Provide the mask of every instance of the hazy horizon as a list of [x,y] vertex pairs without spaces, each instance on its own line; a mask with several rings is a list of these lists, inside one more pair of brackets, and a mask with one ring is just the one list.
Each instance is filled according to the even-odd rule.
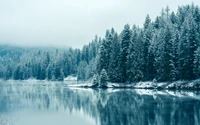
[[0,1],[0,44],[23,46],[48,47],[59,47],[63,48],[66,47],[81,48],[85,44],[87,44],[93,40],[96,34],[100,37],[104,37],[106,29],[110,29],[113,27],[119,34],[126,23],[131,25],[135,24],[142,27],[146,16],[148,13],[153,21],[156,16],[160,15],[161,9],[169,5],[170,11],[176,11],[178,7],[184,5],[193,3],[199,6],[200,2],[197,0],[186,0],[182,1],[178,0],[174,1],[174,0],[163,1],[157,0],[152,1],[144,0],[139,1],[133,0],[124,0],[126,1],[114,0],[107,1],[105,0],[87,0],[83,1],[77,0],[72,1],[66,0],[28,0],[30,1],[20,0],[16,1],[14,0],[10,0],[6,1]]

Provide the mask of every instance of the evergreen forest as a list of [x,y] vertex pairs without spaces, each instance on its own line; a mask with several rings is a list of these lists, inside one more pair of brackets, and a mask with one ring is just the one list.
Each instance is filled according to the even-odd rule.
[[87,80],[93,78],[93,76],[98,77],[102,71],[110,82],[127,83],[142,81],[150,81],[154,80],[163,82],[181,80],[191,80],[200,78],[200,8],[193,4],[189,5],[178,7],[177,12],[170,11],[169,7],[162,9],[160,15],[153,20],[151,18],[148,14],[145,19],[142,27],[135,25],[126,24],[121,32],[117,33],[114,28],[105,31],[105,37],[101,38],[96,35],[92,41],[87,45],[84,45],[82,49],[76,49],[69,47],[65,49],[57,48],[22,47],[7,45],[0,45],[0,78],[6,80],[10,79],[19,80],[25,80],[31,78],[42,80],[61,80],[70,75],[78,77],[78,80]]

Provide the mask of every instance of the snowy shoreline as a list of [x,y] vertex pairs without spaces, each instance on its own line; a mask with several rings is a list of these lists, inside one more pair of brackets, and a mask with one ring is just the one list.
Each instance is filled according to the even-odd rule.
[[141,89],[151,89],[164,90],[162,89],[169,90],[200,90],[200,79],[196,80],[190,81],[183,81],[167,82],[155,82],[151,81],[145,82],[141,82],[128,84],[122,83],[112,83],[108,82],[107,86],[101,87],[97,86],[99,85],[94,85],[89,82],[88,83],[80,84],[73,84],[67,85],[67,87],[71,87],[84,88],[124,88]]
[[[200,79],[196,79],[198,80],[184,81],[164,82],[155,82],[151,81],[132,83],[128,83],[130,84],[124,83],[113,83],[109,82],[108,81],[107,86],[100,87],[102,86],[92,84],[92,80],[86,82],[85,80],[84,83],[83,83],[79,81],[62,81],[62,83],[65,87],[76,88],[110,88],[133,89],[148,89],[165,90],[200,90]],[[6,80],[7,82],[12,83],[18,83],[20,84],[21,82],[29,84],[41,84],[45,85],[52,84],[56,84],[54,83],[60,84],[61,82],[61,81],[51,81],[43,80],[30,79],[26,80]],[[5,80],[0,79],[0,83],[3,83]]]

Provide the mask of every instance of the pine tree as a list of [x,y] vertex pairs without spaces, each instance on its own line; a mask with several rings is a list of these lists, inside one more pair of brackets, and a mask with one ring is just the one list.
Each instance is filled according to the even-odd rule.
[[77,60],[76,58],[77,61],[76,63],[78,66],[81,60],[81,53],[79,49],[77,51]]
[[160,27],[160,18],[157,16],[153,24],[153,25],[155,29],[159,29]]
[[[111,49],[111,45],[113,41],[113,36],[108,29],[106,32],[105,40],[104,38],[102,45],[105,47],[105,54],[106,52],[105,56],[105,60],[106,64],[104,65],[106,65],[105,70],[106,68],[107,72],[110,64],[110,59]],[[114,29],[112,29],[113,31],[111,32],[114,32]]]
[[107,86],[107,82],[109,79],[107,73],[108,72],[104,69],[103,68],[100,74],[100,86],[103,87]]
[[163,57],[164,53],[164,34],[165,36],[164,31],[164,29],[162,28],[157,31],[155,33],[152,39],[151,44],[152,42],[151,46],[153,47],[151,47],[154,51],[154,55],[155,59],[154,64],[153,63],[155,70],[156,68],[156,73],[155,78],[159,81],[161,81],[164,73],[163,67],[164,67]]
[[51,80],[52,78],[52,72],[51,74],[52,70],[52,65],[49,65],[46,70],[46,78],[47,80]]
[[171,29],[169,25],[170,24],[168,24],[165,29],[164,45],[164,58],[163,56],[164,60],[164,70],[163,81],[167,81],[167,80],[171,79],[170,76],[171,69],[172,70],[174,70],[172,65],[174,65],[172,55],[173,54],[172,47],[173,47],[172,40],[172,36]]
[[195,52],[197,49],[197,44],[198,44],[197,42],[199,38],[198,34],[197,33],[197,26],[194,20],[195,19],[190,19],[193,17],[187,17],[189,18],[188,20],[189,22],[188,27],[188,31],[187,36],[188,34],[187,38],[188,37],[187,39],[189,46],[188,45],[189,50],[187,51],[189,51],[188,55],[189,53],[188,58],[189,56],[188,70],[190,74],[189,75],[188,79],[194,79],[194,77],[195,77],[193,73],[194,65],[193,66]]
[[18,65],[14,71],[13,76],[14,81],[15,80],[19,80],[20,78],[20,67]]
[[78,80],[87,80],[86,76],[87,78],[86,73],[87,62],[86,61],[82,61],[81,63],[80,61],[80,64],[78,68],[77,74],[78,78]]
[[179,75],[178,68],[178,49],[179,37],[177,29],[175,32],[173,29],[174,33],[172,40],[172,48],[171,48],[172,50],[170,64],[170,79],[171,81],[175,81],[175,80],[179,79],[178,76]]
[[151,23],[150,17],[147,15],[144,25],[144,29],[143,42],[144,46],[143,44],[143,49],[144,57],[143,55],[144,59],[143,68],[142,72],[143,70],[145,80],[149,80],[148,74],[149,76],[148,68],[149,67],[148,64],[149,66],[148,59],[149,52],[148,54],[149,50],[150,42],[152,39],[153,31],[153,27]]
[[193,61],[194,67],[193,71],[195,75],[195,78],[199,78],[200,76],[200,48],[199,46],[195,52],[194,57],[194,63]]
[[98,74],[94,74],[93,76],[93,80],[92,84],[95,85],[99,85],[99,75]]
[[153,80],[155,78],[156,74],[156,70],[154,66],[155,59],[154,50],[154,43],[151,42],[151,45],[149,46],[148,57],[148,68],[147,66],[148,70],[147,68],[148,74],[148,75],[146,79],[149,80]]
[[149,13],[146,17],[144,25],[144,29],[148,29],[149,25],[151,24],[151,20],[149,15]]
[[119,82],[121,77],[120,76],[119,68],[120,68],[119,64],[120,60],[120,48],[119,37],[117,33],[114,33],[113,40],[111,44],[111,49],[109,65],[108,71],[108,75],[111,82]]
[[193,63],[194,61],[194,55],[197,48],[198,35],[197,32],[197,26],[194,20],[191,15],[190,13],[186,18],[183,24],[183,26],[181,30],[180,42],[179,51],[179,70],[181,79],[188,79],[186,80],[194,79],[194,75],[193,73],[194,67]]
[[128,24],[124,26],[124,31],[123,29],[122,34],[121,49],[121,58],[120,63],[122,78],[121,77],[121,82],[125,82],[127,79],[128,78],[127,73],[127,59],[129,46],[131,42],[131,33],[132,35],[130,28],[130,27]]
[[170,16],[170,20],[172,24],[177,24],[177,18],[174,12],[172,12]]
[[143,76],[142,70],[141,68],[142,60],[141,62],[142,57],[142,53],[141,49],[142,51],[142,46],[140,45],[142,45],[141,41],[143,40],[139,40],[139,32],[140,32],[138,28],[135,26],[133,26],[133,32],[131,42],[129,47],[129,51],[127,61],[127,69],[128,81],[133,82],[142,80]]
[[98,68],[98,72],[99,74],[102,70],[103,69],[107,68],[106,65],[107,62],[106,61],[107,53],[105,48],[103,44],[100,46],[99,59],[98,64],[99,62],[98,66],[99,64]]

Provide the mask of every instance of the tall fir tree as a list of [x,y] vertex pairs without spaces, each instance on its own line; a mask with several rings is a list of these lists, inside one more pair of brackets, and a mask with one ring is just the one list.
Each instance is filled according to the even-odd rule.
[[119,64],[120,60],[120,46],[119,37],[117,33],[114,33],[113,40],[111,44],[111,49],[109,65],[108,71],[108,75],[111,82],[116,82],[120,81],[121,76],[119,71],[121,70],[119,70],[120,66]]
[[145,80],[149,80],[148,75],[148,66],[149,68],[148,63],[149,65],[148,61],[148,57],[149,53],[148,55],[149,50],[150,42],[152,39],[153,31],[153,27],[151,23],[151,20],[148,14],[145,20],[144,27],[143,43],[144,44],[143,46],[144,60],[143,71],[145,78]]
[[127,73],[127,59],[129,46],[131,42],[131,37],[132,33],[130,29],[130,27],[127,23],[124,27],[123,31],[122,32],[121,50],[121,58],[120,62],[121,72],[122,76],[120,81],[122,82],[126,82],[127,78],[128,78]]

